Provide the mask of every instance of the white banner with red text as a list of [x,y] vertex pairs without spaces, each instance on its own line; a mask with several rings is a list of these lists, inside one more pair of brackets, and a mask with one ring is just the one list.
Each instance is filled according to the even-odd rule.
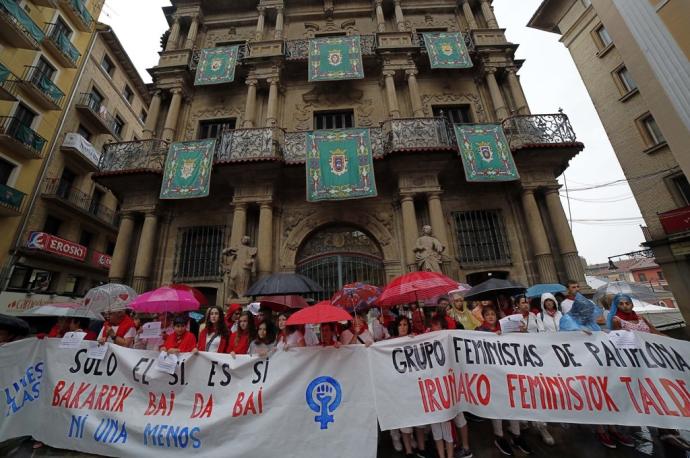
[[370,366],[380,427],[384,430],[435,423],[453,419],[459,412],[469,412],[485,418],[512,419],[567,423],[634,425],[690,429],[690,342],[649,334],[633,333],[634,338],[622,344],[601,331],[588,335],[583,332],[497,335],[493,333],[469,331],[440,331],[422,335],[378,342],[369,349]]

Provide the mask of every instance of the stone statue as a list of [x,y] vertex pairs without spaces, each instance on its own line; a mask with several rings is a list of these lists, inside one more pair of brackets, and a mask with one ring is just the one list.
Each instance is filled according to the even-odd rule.
[[432,228],[428,225],[424,225],[422,229],[422,235],[418,238],[414,249],[417,265],[419,271],[441,272],[442,254],[445,248],[438,239],[432,236]]
[[223,263],[222,267],[222,271],[226,278],[226,295],[230,298],[238,298],[242,297],[249,287],[252,276],[256,273],[256,264],[255,259],[257,252],[257,248],[250,246],[250,238],[247,236],[243,236],[239,247],[224,248],[221,255],[229,257],[229,263]]

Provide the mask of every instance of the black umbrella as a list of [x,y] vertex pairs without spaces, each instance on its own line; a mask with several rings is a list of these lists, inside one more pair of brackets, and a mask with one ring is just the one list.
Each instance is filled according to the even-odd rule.
[[22,319],[7,315],[0,314],[0,328],[8,329],[12,333],[16,336],[21,337],[26,336],[30,331],[29,325]]
[[263,278],[254,283],[245,294],[245,296],[253,297],[260,296],[293,295],[299,295],[317,293],[323,291],[322,287],[312,280],[302,275],[294,273],[276,273]]
[[495,300],[498,295],[503,294],[511,296],[525,292],[526,287],[512,281],[492,278],[471,288],[464,296],[466,300]]

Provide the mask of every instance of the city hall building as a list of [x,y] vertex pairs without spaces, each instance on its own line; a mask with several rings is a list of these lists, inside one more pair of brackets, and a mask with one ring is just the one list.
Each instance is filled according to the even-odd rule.
[[200,288],[216,304],[229,302],[232,294],[222,273],[229,260],[221,251],[241,247],[245,235],[256,250],[247,269],[254,279],[275,272],[300,272],[322,284],[325,298],[344,284],[356,280],[381,285],[406,272],[418,269],[416,245],[424,226],[429,225],[442,246],[441,271],[459,281],[474,284],[491,277],[509,278],[524,284],[562,282],[571,277],[584,283],[583,268],[561,203],[557,178],[582,148],[565,114],[531,114],[517,75],[522,62],[514,57],[517,45],[507,41],[494,16],[490,0],[261,1],[175,0],[163,10],[171,27],[165,35],[158,65],[150,70],[155,82],[142,139],[106,145],[95,180],[116,194],[120,207],[119,227],[109,276],[111,281],[130,283],[140,292],[169,282],[183,282]]

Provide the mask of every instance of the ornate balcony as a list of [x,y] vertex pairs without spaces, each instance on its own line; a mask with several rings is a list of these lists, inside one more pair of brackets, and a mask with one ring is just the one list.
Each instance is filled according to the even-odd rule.
[[44,38],[44,33],[36,23],[31,18],[27,12],[13,0],[0,0],[0,40],[4,41],[14,47],[25,49],[30,49],[37,50]]
[[22,204],[26,194],[10,186],[0,183],[0,216],[17,216],[21,214]]
[[76,133],[67,133],[61,146],[61,150],[70,155],[81,168],[88,172],[94,172],[98,170],[98,162],[99,164],[101,154],[93,146],[93,145],[80,135]]
[[102,173],[148,172],[162,173],[168,149],[168,143],[162,140],[155,139],[145,140],[106,144],[99,163],[99,168]]
[[435,118],[410,118],[392,119],[384,123],[383,126],[385,141],[385,149],[386,153],[398,151],[450,150],[457,150],[453,129],[444,117],[437,117]]
[[576,143],[576,136],[567,116],[561,112],[554,114],[524,115],[511,117],[504,120],[502,124],[505,133],[510,145],[511,150],[533,147],[556,146],[566,146]]
[[43,188],[42,197],[48,200],[54,201],[62,206],[72,210],[77,210],[79,213],[107,226],[113,229],[115,220],[115,211],[100,204],[94,201],[91,196],[78,189],[71,186],[70,183],[64,181],[59,178],[46,178],[43,183]]
[[71,43],[70,39],[65,33],[63,29],[56,24],[52,23],[47,23],[45,30],[46,36],[43,42],[45,46],[58,61],[64,66],[70,68],[77,68],[77,63],[81,55],[75,46]]
[[60,110],[65,95],[57,86],[39,67],[31,66],[25,66],[25,71],[23,76],[17,83],[35,103],[48,110]]
[[221,163],[272,160],[278,160],[282,158],[281,147],[284,141],[284,131],[279,128],[272,128],[258,128],[229,130],[223,133],[217,146],[216,161]]
[[60,3],[63,7],[65,13],[80,31],[87,32],[91,31],[94,26],[95,22],[91,14],[86,8],[84,0],[60,0]]
[[38,159],[42,157],[44,153],[45,145],[47,143],[46,139],[37,134],[30,126],[24,124],[17,117],[0,117],[0,144],[29,159]]
[[94,133],[103,133],[117,136],[115,129],[115,119],[107,110],[105,106],[91,93],[82,93],[75,106],[80,113],[85,117],[88,123],[93,129]]
[[12,73],[8,68],[1,64],[0,65],[0,100],[12,101],[16,101],[17,99],[15,95],[15,83],[17,78]]
[[[301,164],[306,162],[306,153],[307,131],[301,132],[293,132],[285,133],[283,152],[283,159],[286,164]],[[384,133],[382,128],[369,128],[372,151],[373,158],[382,158],[386,153],[384,143]]]
[[[297,40],[289,40],[285,42],[285,56],[287,60],[307,60],[309,52],[309,39],[301,39]],[[376,51],[376,39],[375,35],[360,35],[361,50],[363,56],[374,56]]]
[[[424,40],[423,33],[416,33],[413,38],[415,44],[420,47],[420,52],[427,54],[426,46]],[[472,35],[468,33],[462,33],[463,37],[466,47],[469,52],[474,52],[476,49],[475,44],[473,40]]]

